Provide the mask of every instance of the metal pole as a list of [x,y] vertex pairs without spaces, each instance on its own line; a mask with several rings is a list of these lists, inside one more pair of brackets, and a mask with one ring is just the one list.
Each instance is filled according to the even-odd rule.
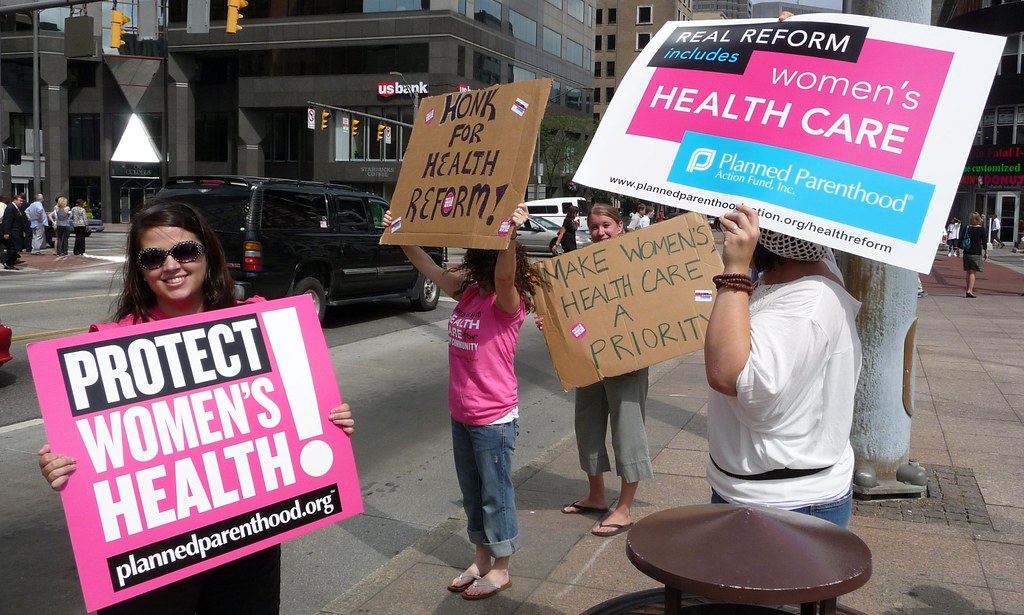
[[[887,497],[917,497],[925,494],[926,476],[924,469],[910,462],[909,457],[914,391],[914,367],[918,273],[857,256],[848,255],[842,260],[847,289],[863,304],[856,323],[863,352],[863,365],[857,389],[851,442],[856,458],[853,490],[858,498]],[[848,0],[843,3],[861,14],[915,23],[930,24],[930,3],[899,0]]]
[[[41,147],[40,89],[39,44],[39,11],[32,11],[33,33],[33,76],[32,80],[33,88],[32,108],[33,118],[33,145],[34,149],[33,164],[33,192],[37,194],[43,192],[41,182],[41,160],[42,156]],[[35,195],[27,195],[29,199]]]

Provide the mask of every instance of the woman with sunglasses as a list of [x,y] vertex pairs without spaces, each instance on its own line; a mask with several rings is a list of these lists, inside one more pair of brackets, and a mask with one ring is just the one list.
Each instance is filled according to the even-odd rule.
[[[114,322],[91,325],[90,332],[206,312],[236,305],[233,281],[227,268],[224,252],[216,236],[203,217],[187,205],[170,201],[158,201],[133,218],[128,238],[122,290],[116,302]],[[101,614],[187,615],[238,612],[272,615],[280,611],[280,549],[277,545],[100,610]],[[75,469],[75,460],[52,452],[46,443],[39,452],[39,468],[53,490],[59,491],[64,488]],[[329,419],[347,434],[354,432],[354,423],[347,403],[330,411]],[[263,298],[255,297],[243,303],[261,303]]]

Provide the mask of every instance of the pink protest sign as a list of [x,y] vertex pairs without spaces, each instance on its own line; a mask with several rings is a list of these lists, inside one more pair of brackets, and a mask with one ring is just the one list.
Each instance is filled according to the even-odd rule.
[[28,349],[47,434],[53,451],[76,459],[77,468],[61,495],[88,610],[99,609],[364,511],[349,437],[327,419],[329,410],[342,402],[319,323],[308,297],[294,297],[33,344]]
[[718,217],[742,202],[758,210],[761,226],[890,264],[928,272],[971,145],[1004,42],[1000,37],[855,15],[813,14],[778,20],[669,22],[651,39],[624,76],[575,175],[576,183]]

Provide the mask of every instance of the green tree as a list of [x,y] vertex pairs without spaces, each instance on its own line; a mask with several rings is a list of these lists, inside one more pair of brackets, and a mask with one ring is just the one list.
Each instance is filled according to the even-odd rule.
[[542,122],[540,130],[539,160],[543,166],[542,180],[545,185],[554,189],[554,195],[562,192],[562,188],[575,172],[586,151],[595,128],[595,124],[591,119],[562,114],[547,114]]

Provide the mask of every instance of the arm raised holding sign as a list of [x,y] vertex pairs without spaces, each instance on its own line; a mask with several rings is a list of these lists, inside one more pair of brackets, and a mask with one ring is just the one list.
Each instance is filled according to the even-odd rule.
[[[513,367],[518,337],[526,313],[533,310],[533,290],[541,281],[539,272],[528,264],[525,251],[515,240],[511,241],[503,250],[468,249],[462,264],[448,271],[436,265],[420,248],[401,246],[417,269],[458,301],[448,322],[449,346],[449,372],[448,395],[455,467],[466,514],[469,539],[475,548],[472,563],[448,583],[447,589],[471,601],[493,596],[511,585],[509,573],[510,557],[521,548],[512,479],[512,455],[518,430],[518,385]],[[510,219],[516,230],[528,217],[525,205],[520,204]],[[384,218],[385,228],[392,227],[390,211]]]
[[[854,454],[849,441],[857,380],[861,365],[861,349],[855,322],[860,303],[845,290],[830,249],[811,242],[759,227],[758,213],[743,204],[722,217],[724,273],[713,278],[718,291],[707,328],[705,344],[705,370],[710,388],[708,402],[708,437],[710,460],[706,473],[712,489],[712,502],[776,507],[812,515],[846,527],[851,511]],[[751,266],[762,274],[756,284],[749,274]]]

